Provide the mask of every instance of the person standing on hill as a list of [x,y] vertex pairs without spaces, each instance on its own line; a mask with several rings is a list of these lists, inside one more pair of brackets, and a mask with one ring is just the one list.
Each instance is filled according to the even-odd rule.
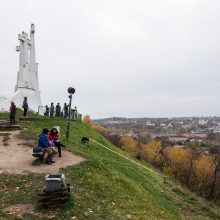
[[73,119],[76,120],[77,120],[77,114],[78,116],[77,107],[76,105],[75,108],[73,110]]
[[57,103],[56,108],[55,118],[56,117],[60,117],[61,113],[61,107],[59,103]]
[[24,110],[24,117],[26,117],[27,113],[29,108],[27,100],[27,97],[24,97],[23,106],[22,107]]
[[46,112],[45,110],[44,116],[49,116],[49,107],[46,105],[45,109],[46,107]]
[[55,104],[51,103],[50,110],[50,118],[53,118],[54,116],[54,105]]
[[15,106],[14,102],[11,102],[10,111],[10,123],[11,125],[15,124],[16,110],[17,112],[16,104]]
[[64,118],[67,119],[68,115],[68,107],[66,103],[64,103],[63,111],[64,113]]

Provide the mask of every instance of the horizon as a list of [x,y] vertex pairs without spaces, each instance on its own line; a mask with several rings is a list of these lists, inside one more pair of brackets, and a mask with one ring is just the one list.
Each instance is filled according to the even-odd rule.
[[165,117],[167,116],[163,117],[148,117],[150,116],[144,117],[131,117],[115,116],[111,116],[113,117],[99,118],[92,118],[92,120],[101,120],[115,118],[130,119],[168,119],[183,118],[220,118],[220,116],[179,116]]

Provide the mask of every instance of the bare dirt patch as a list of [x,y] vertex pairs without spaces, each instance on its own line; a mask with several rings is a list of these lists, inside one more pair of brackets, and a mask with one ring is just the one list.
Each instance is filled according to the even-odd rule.
[[[2,141],[0,141],[0,173],[11,173],[15,174],[34,173],[52,173],[59,172],[59,168],[64,168],[68,166],[72,166],[80,163],[85,160],[85,159],[70,152],[65,150],[62,151],[62,158],[56,157],[55,158],[56,163],[49,165],[45,164],[35,165],[31,165],[35,159],[32,155],[32,148],[30,142],[18,139],[17,135],[20,131],[10,131],[10,138],[7,143],[9,144],[6,147]],[[0,132],[1,134],[5,132]]]
[[34,205],[30,204],[15,204],[8,207],[3,210],[4,212],[10,215],[12,215],[16,217],[21,219],[25,216],[30,215],[35,216],[39,219],[47,217],[47,218],[52,219],[56,217],[56,211],[48,211],[48,213],[46,214],[40,213],[35,211],[35,209]]
[[34,213],[34,209],[35,209],[34,205],[28,204],[14,204],[16,205],[12,205],[8,207],[3,210],[4,212],[10,215],[17,216],[15,217],[21,218],[25,215],[29,214],[33,215]]

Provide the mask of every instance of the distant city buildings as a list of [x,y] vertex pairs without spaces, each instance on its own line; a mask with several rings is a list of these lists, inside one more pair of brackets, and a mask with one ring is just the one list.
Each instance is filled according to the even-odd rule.
[[94,120],[94,122],[100,124],[108,129],[109,135],[116,135],[120,137],[125,136],[129,136],[137,140],[142,132],[148,132],[150,140],[154,139],[158,141],[165,142],[169,147],[169,144],[174,147],[185,147],[189,146],[193,144],[203,144],[202,150],[208,154],[209,150],[205,145],[211,145],[220,146],[220,138],[218,142],[218,140],[211,139],[212,136],[219,133],[220,136],[220,117],[195,117],[173,118],[119,118],[115,117],[106,119]]

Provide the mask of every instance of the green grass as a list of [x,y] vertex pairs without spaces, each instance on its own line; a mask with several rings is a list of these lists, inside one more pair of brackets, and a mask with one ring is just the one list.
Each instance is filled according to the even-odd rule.
[[[0,115],[0,119],[8,119],[9,121],[9,112],[1,112]],[[18,108],[16,114],[16,118],[18,119],[19,118],[23,118],[23,110]],[[40,117],[38,116],[32,112],[28,112],[27,117],[38,118]]]
[[[68,220],[75,216],[79,219],[92,219],[96,220],[103,219],[112,219],[116,220],[121,219],[194,219],[220,219],[220,212],[218,208],[209,205],[203,200],[197,197],[177,184],[169,180],[164,183],[164,179],[162,175],[151,172],[111,152],[92,142],[87,145],[82,145],[80,142],[82,136],[88,136],[92,138],[113,150],[133,160],[126,153],[115,147],[102,136],[87,126],[77,122],[71,122],[70,142],[66,144],[64,136],[67,121],[55,119],[34,118],[33,120],[21,120],[20,123],[23,129],[19,136],[23,139],[36,139],[44,126],[50,128],[57,125],[61,127],[61,137],[66,145],[68,150],[73,152],[86,158],[86,161],[76,166],[63,169],[61,172],[65,174],[67,182],[71,184],[71,192],[72,198],[70,202],[55,210],[57,213],[55,219],[64,219]],[[13,219],[11,215],[3,213],[2,209],[12,204],[21,203],[31,203],[36,205],[38,211],[47,213],[49,211],[37,205],[37,192],[44,187],[44,175],[29,174],[25,175],[12,175],[0,174],[0,194],[1,198],[0,207],[0,219]],[[22,219],[36,219],[36,217],[29,215]],[[20,187],[18,191],[16,187]]]

